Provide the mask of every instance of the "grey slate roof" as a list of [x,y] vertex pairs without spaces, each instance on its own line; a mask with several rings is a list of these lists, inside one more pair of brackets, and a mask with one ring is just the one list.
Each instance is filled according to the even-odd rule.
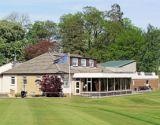
[[[25,62],[18,66],[13,68],[12,69],[5,72],[2,74],[50,74],[57,73],[61,72],[68,73],[69,69],[69,65],[68,63],[64,64],[58,64],[57,63],[58,67],[53,62],[53,60],[57,59],[57,58],[59,54],[55,53],[47,53],[43,54],[30,60]],[[85,73],[89,72],[87,73],[94,72],[92,73],[97,72],[102,72],[102,68],[98,67],[100,68],[84,67],[71,67],[71,73]],[[83,57],[79,55],[75,55],[71,54],[71,57]],[[58,68],[59,66],[59,70]]]
[[116,68],[124,66],[129,64],[135,62],[134,60],[120,60],[116,61],[110,61],[103,63],[100,64],[104,67],[115,67]]

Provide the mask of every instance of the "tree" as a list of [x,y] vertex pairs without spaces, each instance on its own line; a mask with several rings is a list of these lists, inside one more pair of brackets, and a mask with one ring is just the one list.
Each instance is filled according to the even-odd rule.
[[30,23],[30,19],[28,15],[26,14],[21,14],[14,12],[12,12],[12,13],[8,15],[5,19],[6,20],[12,22],[19,23],[23,28],[28,29],[31,22]]
[[0,22],[0,37],[6,41],[8,43],[24,39],[25,33],[25,31],[22,26],[17,23],[4,20],[3,20],[1,21]]
[[142,47],[144,44],[145,39],[144,38],[143,32],[138,28],[132,25],[128,26],[128,27],[123,29],[121,33],[116,37],[115,42],[110,44],[107,48],[106,53],[107,53],[106,55],[106,59],[109,60],[136,60],[139,64],[141,60],[141,53]]
[[93,47],[97,47],[97,44],[98,46],[100,42],[101,42],[104,29],[104,16],[103,12],[102,12],[98,10],[94,7],[87,7],[89,6],[83,8],[83,13],[84,27],[85,27],[84,31],[86,36],[85,37],[87,44],[87,49],[89,50]]
[[57,28],[56,23],[55,23],[51,21],[36,21],[35,23],[31,25],[28,32],[26,36],[29,41],[32,41],[32,43],[37,43],[37,42],[42,40],[46,40],[50,41],[55,39],[57,34]]
[[62,16],[60,20],[59,26],[61,39],[63,50],[64,52],[68,52],[81,54],[85,52],[86,48],[85,37],[84,37],[85,35],[83,26],[83,22],[82,15],[81,13],[76,13],[78,14],[70,14]]
[[25,59],[28,60],[38,56],[49,51],[50,47],[52,49],[57,48],[58,44],[57,42],[54,42],[43,40],[41,41],[36,44],[32,45],[32,44],[27,46],[24,50]]
[[27,43],[25,39],[24,40],[25,35],[25,31],[21,25],[15,22],[5,21],[7,20],[3,20],[1,21],[0,22],[0,65],[5,64],[3,63],[8,63],[9,61],[13,61],[13,54],[17,53],[17,57],[19,57],[16,59],[20,60],[23,59],[23,52],[22,50],[26,43]]
[[106,18],[110,18],[108,19],[114,22],[122,22],[122,20],[123,12],[121,12],[121,8],[119,4],[114,4],[111,6],[111,10],[107,11],[106,12]]
[[62,96],[62,86],[63,82],[61,82],[61,80],[58,76],[54,75],[44,75],[42,78],[42,80],[40,84],[41,88],[40,88],[43,93],[48,97],[57,97]]
[[144,43],[142,51],[141,56],[142,54],[141,59],[142,64],[140,65],[140,69],[144,71],[151,72],[153,71],[158,72],[158,70],[160,63],[160,48],[159,50],[160,46],[160,29],[158,29],[154,27],[151,25],[149,25],[147,29],[147,32],[145,34],[145,45]]

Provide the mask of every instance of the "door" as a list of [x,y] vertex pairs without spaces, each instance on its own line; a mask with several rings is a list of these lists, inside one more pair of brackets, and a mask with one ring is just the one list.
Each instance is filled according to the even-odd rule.
[[80,81],[76,81],[75,88],[75,95],[80,95]]

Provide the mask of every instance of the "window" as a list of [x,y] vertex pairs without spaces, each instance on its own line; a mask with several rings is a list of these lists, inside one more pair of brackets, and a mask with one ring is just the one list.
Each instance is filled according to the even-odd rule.
[[25,76],[23,76],[23,84],[27,84],[27,77]]
[[79,82],[76,82],[76,88],[79,88]]
[[89,61],[89,65],[90,67],[94,67],[94,60],[90,59]]
[[72,58],[72,66],[78,66],[78,58]]
[[64,82],[63,86],[66,88],[70,87],[69,86],[69,75],[64,75],[63,79],[62,77],[63,84]]
[[11,84],[15,84],[15,77],[11,77]]
[[86,59],[81,59],[81,66],[86,66]]

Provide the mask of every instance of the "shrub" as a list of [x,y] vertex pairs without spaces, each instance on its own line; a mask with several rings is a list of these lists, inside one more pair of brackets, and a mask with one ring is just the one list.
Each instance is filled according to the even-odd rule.
[[42,78],[42,80],[40,84],[41,86],[41,88],[40,88],[42,92],[43,92],[45,96],[50,97],[59,97],[63,96],[62,91],[62,86],[63,82],[61,82],[61,78],[57,77],[59,76],[53,75],[44,75]]

